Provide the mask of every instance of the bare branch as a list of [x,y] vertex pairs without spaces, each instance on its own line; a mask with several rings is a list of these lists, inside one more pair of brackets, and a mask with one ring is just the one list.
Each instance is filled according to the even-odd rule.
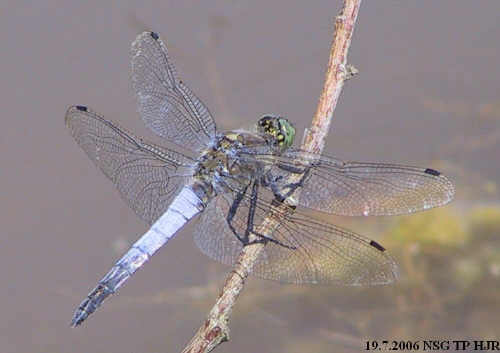
[[[336,105],[346,79],[350,78],[357,71],[348,69],[346,59],[361,2],[361,0],[344,0],[344,7],[336,18],[334,36],[323,90],[320,97],[317,110],[308,133],[302,145],[302,149],[318,154],[322,152]],[[210,352],[222,342],[229,340],[229,330],[228,323],[232,308],[243,288],[245,280],[251,271],[265,245],[261,243],[255,243],[244,247],[232,271],[228,276],[221,292],[216,302],[205,321],[196,334],[182,352],[187,353],[203,353]],[[257,229],[257,233],[264,234],[270,234],[277,225],[279,221],[270,215]]]

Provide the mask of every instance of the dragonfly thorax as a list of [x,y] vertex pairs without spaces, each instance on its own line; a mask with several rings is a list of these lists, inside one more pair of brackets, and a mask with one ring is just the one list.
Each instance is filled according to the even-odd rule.
[[211,147],[203,151],[198,159],[195,169],[194,177],[212,189],[215,194],[226,192],[244,187],[250,184],[252,180],[262,174],[262,165],[252,158],[250,154],[246,154],[242,157],[241,151],[268,145],[267,140],[261,135],[245,131],[230,131],[225,133],[218,135]]

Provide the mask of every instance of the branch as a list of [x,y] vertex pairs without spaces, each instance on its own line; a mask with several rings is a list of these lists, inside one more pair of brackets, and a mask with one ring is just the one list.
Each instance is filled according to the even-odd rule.
[[[323,150],[335,108],[345,81],[355,74],[355,69],[346,66],[346,59],[361,2],[361,0],[344,0],[344,7],[336,18],[335,29],[324,86],[319,100],[318,107],[310,128],[301,148],[312,153],[320,154]],[[228,323],[232,308],[244,286],[245,281],[252,269],[265,245],[261,243],[254,243],[243,248],[231,272],[226,279],[224,286],[215,304],[209,313],[204,323],[182,352],[187,353],[203,353],[210,352],[221,343],[229,340],[229,330]],[[257,233],[272,233],[273,229],[279,224],[278,220],[270,215],[258,228]]]

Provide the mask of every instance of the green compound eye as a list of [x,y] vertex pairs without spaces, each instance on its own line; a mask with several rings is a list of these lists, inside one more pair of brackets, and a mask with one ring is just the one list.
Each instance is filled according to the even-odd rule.
[[[279,122],[281,126],[281,132],[280,136],[283,136],[284,140],[280,144],[280,145],[284,145],[285,149],[293,145],[293,143],[295,135],[295,129],[293,125],[286,119],[282,118],[279,118]],[[282,140],[279,138],[278,136],[278,140]]]
[[268,142],[274,144],[274,146],[279,146],[281,150],[284,150],[292,145],[294,141],[295,135],[295,128],[288,120],[284,118],[271,115],[266,115],[259,119],[257,125],[259,133],[263,134],[267,138]]

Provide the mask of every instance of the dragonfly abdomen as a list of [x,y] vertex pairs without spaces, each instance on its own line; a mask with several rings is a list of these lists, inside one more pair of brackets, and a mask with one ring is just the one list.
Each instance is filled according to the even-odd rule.
[[161,247],[171,238],[191,219],[199,213],[206,207],[206,203],[198,195],[200,194],[199,190],[192,190],[196,186],[185,186],[172,202],[168,209],[139,240],[135,242],[131,248],[126,253],[99,282],[97,286],[82,302],[76,311],[73,318],[71,325],[76,326],[80,325],[85,319],[97,309],[106,298],[117,291],[123,284],[130,277]]

